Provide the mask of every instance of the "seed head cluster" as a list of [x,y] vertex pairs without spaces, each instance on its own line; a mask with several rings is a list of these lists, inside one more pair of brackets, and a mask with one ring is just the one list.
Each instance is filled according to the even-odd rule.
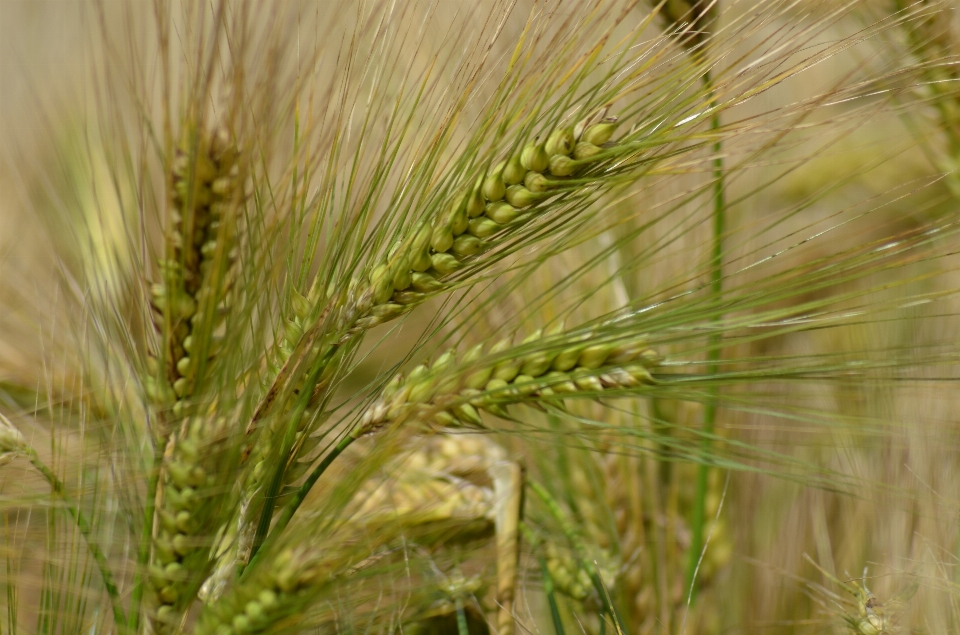
[[559,334],[544,338],[539,331],[527,338],[515,354],[509,349],[509,339],[499,343],[485,356],[482,344],[470,349],[458,361],[454,350],[447,351],[429,365],[421,364],[404,376],[399,374],[385,387],[378,401],[367,410],[355,434],[368,433],[385,424],[414,413],[430,414],[437,423],[449,426],[480,426],[481,422],[478,407],[499,415],[505,415],[505,406],[521,402],[548,401],[579,394],[594,396],[605,391],[634,387],[654,383],[649,370],[659,362],[659,356],[641,340],[617,343],[592,343],[589,333]]
[[148,357],[150,376],[145,380],[147,393],[157,403],[173,407],[175,416],[182,415],[186,400],[195,392],[199,355],[214,355],[218,341],[212,334],[225,311],[230,282],[229,265],[220,271],[221,262],[227,265],[233,258],[233,229],[228,219],[238,201],[239,183],[239,168],[237,151],[223,131],[216,134],[193,139],[194,147],[188,142],[179,149],[173,161],[171,179],[171,224],[167,240],[167,258],[159,262],[162,282],[153,285],[151,292],[154,322],[164,341],[164,352]]
[[396,317],[447,287],[452,276],[473,259],[499,245],[514,231],[548,209],[550,199],[560,191],[571,187],[569,180],[603,158],[618,124],[615,117],[601,117],[600,121],[585,120],[573,128],[560,128],[547,135],[545,140],[535,139],[481,176],[471,187],[454,196],[444,211],[389,251],[385,260],[371,269],[368,287],[360,292],[354,310],[343,314],[341,327],[348,332],[366,330]]

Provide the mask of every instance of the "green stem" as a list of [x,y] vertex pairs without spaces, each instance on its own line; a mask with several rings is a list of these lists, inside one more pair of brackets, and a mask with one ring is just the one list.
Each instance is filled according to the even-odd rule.
[[[331,346],[307,377],[300,389],[300,393],[290,413],[290,419],[286,428],[278,456],[278,464],[264,497],[264,504],[260,516],[251,551],[251,562],[264,542],[270,529],[277,498],[283,483],[288,457],[295,440],[299,425],[312,397],[313,390],[333,356],[338,350],[338,346]],[[283,529],[278,525],[278,533]]]
[[[333,461],[354,441],[359,437],[350,435],[340,441],[340,443],[329,452],[296,492],[293,498],[284,508],[273,528],[271,536],[279,535],[286,527],[306,497],[312,487]],[[260,547],[264,547],[265,541],[258,546],[255,543],[246,569],[250,569],[256,560]]]
[[601,599],[603,609],[600,615],[602,628],[605,627],[605,615],[609,615],[614,624],[618,635],[624,635],[623,622],[619,612],[613,604],[612,599],[595,566],[592,566],[587,569],[591,571],[591,579],[596,590]]
[[107,559],[93,536],[89,522],[76,503],[68,495],[62,482],[39,458],[35,451],[31,449],[26,454],[31,463],[43,476],[49,483],[53,491],[62,501],[67,511],[71,515],[84,538],[90,552],[100,571],[104,585],[111,601],[115,621],[118,628],[121,632],[125,629],[127,620],[121,604],[119,591],[108,565]]
[[580,562],[589,575],[598,594],[604,611],[609,614],[617,627],[619,633],[622,633],[622,624],[618,612],[613,605],[612,600],[603,583],[596,565],[593,561],[589,559],[587,550],[579,533],[553,496],[542,485],[535,481],[529,480],[528,485],[547,507],[552,516],[556,519],[565,535],[572,545]]
[[565,633],[555,595],[553,580],[551,576],[545,559],[542,556],[539,560],[541,566],[543,578],[544,590],[547,596],[550,612],[556,635],[565,635]]
[[571,522],[554,497],[538,482],[531,479],[526,482],[530,488],[541,500],[546,506],[549,512],[560,525],[563,532],[569,541],[573,544],[574,548],[582,554],[584,546],[578,532]]
[[[724,181],[724,166],[722,154],[722,141],[718,139],[713,146],[714,155],[713,166],[713,243],[711,264],[712,272],[712,297],[719,311],[712,316],[714,328],[709,339],[707,375],[716,375],[719,371],[722,334],[718,327],[722,317],[719,308],[723,290],[723,237],[725,232],[726,216]],[[704,542],[705,510],[709,471],[708,458],[716,417],[718,393],[715,387],[711,389],[705,408],[702,429],[703,435],[701,442],[702,461],[698,467],[695,498],[691,523],[691,540],[687,576],[687,587],[690,591],[690,602],[695,598],[695,577]],[[715,104],[716,98],[711,76],[709,71],[703,76],[711,104]],[[714,113],[711,120],[711,130],[717,132],[721,125],[719,113]]]
[[458,635],[469,635],[469,631],[466,619],[463,602],[462,598],[458,597],[455,599],[456,615],[458,631]]

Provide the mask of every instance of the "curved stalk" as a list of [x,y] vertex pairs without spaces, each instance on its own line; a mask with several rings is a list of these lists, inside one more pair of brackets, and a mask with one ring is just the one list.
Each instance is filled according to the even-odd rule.
[[[286,505],[273,527],[270,536],[279,535],[289,523],[299,507],[305,499],[311,488],[330,465],[357,437],[349,435],[330,451],[308,477],[298,490],[291,501]],[[266,538],[259,545],[255,543],[251,553],[251,557],[245,569],[249,569],[255,562],[259,552],[266,543]]]
[[40,460],[36,452],[31,448],[25,451],[30,462],[50,484],[52,490],[62,501],[67,511],[74,520],[88,547],[90,553],[99,568],[105,588],[110,598],[115,622],[120,632],[124,632],[127,627],[127,619],[121,603],[119,591],[108,565],[106,557],[93,537],[89,521],[80,509],[78,504],[72,500],[66,492],[63,482]]
[[[313,388],[317,383],[321,375],[337,350],[338,346],[331,346],[307,377],[293,408],[289,414],[290,420],[286,429],[280,450],[279,457],[288,457],[290,450],[293,446],[296,432],[300,421],[308,406],[312,393]],[[277,467],[267,489],[251,551],[251,563],[266,539],[270,528],[277,497],[280,491],[286,466],[286,462],[281,462]],[[278,523],[277,532],[282,531],[282,527]]]

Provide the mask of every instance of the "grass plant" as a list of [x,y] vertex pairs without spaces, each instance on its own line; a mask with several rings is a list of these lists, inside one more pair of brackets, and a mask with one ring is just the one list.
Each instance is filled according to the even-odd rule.
[[82,17],[91,34],[76,109],[40,92],[39,122],[50,138],[10,145],[0,177],[17,183],[15,218],[43,241],[45,257],[27,259],[12,241],[0,240],[0,441],[4,622],[0,633],[201,633],[715,633],[773,625],[785,632],[959,632],[958,428],[953,418],[958,300],[952,25],[949,6],[934,2],[650,1],[300,2],[158,0],[150,5],[95,3]]

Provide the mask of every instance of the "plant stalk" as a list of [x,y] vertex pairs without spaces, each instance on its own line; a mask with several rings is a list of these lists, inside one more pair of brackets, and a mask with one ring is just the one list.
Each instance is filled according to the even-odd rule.
[[466,619],[463,601],[461,597],[457,597],[455,601],[456,616],[458,631],[458,635],[469,635],[469,628]]
[[[714,327],[709,339],[707,376],[716,375],[719,371],[722,335],[718,327],[722,319],[719,309],[723,291],[723,238],[726,226],[726,213],[724,179],[724,164],[722,154],[722,143],[719,139],[714,142],[713,179],[713,238],[711,267],[712,271],[711,290],[712,298],[718,309],[711,319]],[[691,540],[686,581],[691,603],[696,595],[695,576],[704,544],[705,509],[710,467],[707,462],[716,419],[718,388],[712,387],[705,406],[702,429],[701,450],[701,462],[698,467],[693,513],[691,520]],[[707,88],[711,105],[715,105],[716,97],[711,75],[708,70],[704,77],[704,83]],[[716,133],[721,125],[719,113],[715,112],[711,119],[711,131]]]
[[[285,431],[279,454],[280,460],[264,498],[264,503],[259,520],[251,551],[251,562],[264,542],[270,529],[277,496],[282,485],[286,467],[286,461],[294,442],[297,429],[310,401],[313,389],[338,348],[335,346],[330,348],[304,381],[300,394],[290,414],[290,420]],[[282,531],[282,527],[278,526],[278,532]]]
[[88,547],[90,553],[99,568],[105,588],[110,598],[115,622],[121,633],[127,628],[127,619],[121,604],[119,591],[108,565],[106,557],[93,537],[89,521],[80,509],[78,504],[69,497],[62,482],[40,459],[32,448],[27,451],[27,457],[31,463],[49,483],[53,492],[61,499],[67,511],[74,520]]
[[[273,527],[272,536],[279,535],[289,523],[299,507],[303,502],[312,487],[333,461],[355,441],[358,437],[350,435],[340,441],[323,459],[297,491],[293,498],[285,507]],[[249,570],[255,562],[261,547],[267,543],[265,539],[259,546],[255,543],[248,563],[245,568]]]
[[547,596],[552,621],[556,635],[565,635],[565,634],[555,594],[554,586],[552,577],[550,573],[545,559],[542,556],[539,560],[541,567],[543,578],[544,589]]

